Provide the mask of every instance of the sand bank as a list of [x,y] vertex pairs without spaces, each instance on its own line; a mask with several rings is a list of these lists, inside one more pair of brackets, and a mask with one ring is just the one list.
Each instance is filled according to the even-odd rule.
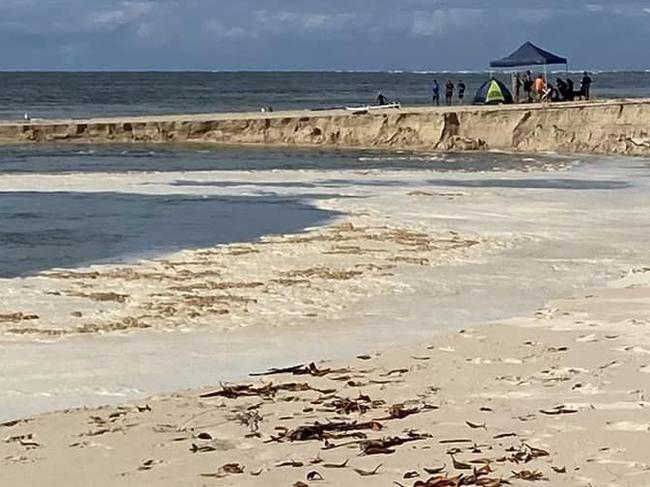
[[429,150],[441,151],[490,150],[641,155],[650,155],[650,133],[647,127],[650,120],[650,100],[612,100],[600,102],[582,102],[552,105],[526,105],[501,107],[406,108],[399,110],[375,111],[364,114],[353,114],[344,110],[225,114],[179,115],[78,120],[59,120],[0,123],[0,143],[65,142],[91,143],[172,143],[241,144]]

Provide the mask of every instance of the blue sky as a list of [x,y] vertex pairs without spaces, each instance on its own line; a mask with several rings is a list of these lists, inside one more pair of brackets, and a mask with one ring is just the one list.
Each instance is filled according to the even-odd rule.
[[204,69],[227,70],[250,69],[329,69],[390,70],[483,69],[490,59],[506,55],[528,39],[571,59],[572,67],[601,69],[650,68],[650,1],[527,0],[117,0],[0,0],[0,69]]

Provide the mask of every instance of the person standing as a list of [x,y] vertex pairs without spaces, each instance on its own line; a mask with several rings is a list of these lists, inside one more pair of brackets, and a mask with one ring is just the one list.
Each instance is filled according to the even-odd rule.
[[537,97],[537,101],[542,101],[547,90],[547,85],[543,75],[540,74],[537,78],[535,82],[535,90]]
[[448,80],[445,86],[446,92],[446,104],[447,106],[451,106],[453,102],[453,96],[455,88],[454,83],[450,80]]
[[582,96],[587,100],[591,99],[590,98],[590,90],[593,80],[585,70],[583,77],[581,81],[581,96]]
[[523,84],[524,93],[526,94],[526,102],[530,103],[531,101],[532,103],[532,92],[534,84],[531,71],[527,71]]
[[575,97],[575,88],[573,80],[571,78],[567,78],[566,82],[567,86],[567,101],[574,101]]
[[432,105],[439,106],[440,96],[440,86],[437,80],[434,80],[432,86]]
[[379,92],[377,96],[377,97],[376,101],[379,106],[384,106],[388,104],[389,102],[387,97],[381,92]]
[[519,72],[517,72],[513,74],[513,82],[512,80],[513,87],[513,91],[515,94],[515,104],[519,104],[521,100],[521,93],[522,83],[521,76]]
[[464,99],[466,88],[466,87],[465,83],[461,80],[460,80],[457,86],[458,88],[458,96],[459,104],[462,105],[464,104]]
[[559,101],[568,101],[568,91],[567,84],[565,81],[558,77],[556,81],[557,90],[559,94]]

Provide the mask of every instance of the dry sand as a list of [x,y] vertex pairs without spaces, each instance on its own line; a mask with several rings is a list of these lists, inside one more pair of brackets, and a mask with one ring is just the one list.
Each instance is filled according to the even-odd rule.
[[204,390],[153,398],[127,406],[60,412],[0,426],[4,440],[0,445],[3,484],[15,486],[44,484],[53,486],[184,485],[347,485],[468,485],[526,485],[534,480],[551,485],[642,486],[650,485],[650,408],[648,385],[650,366],[650,268],[638,268],[613,286],[554,303],[534,317],[433,338],[422,346],[372,354],[343,363],[323,363],[299,369],[299,374],[282,374],[259,378],[246,385],[215,386]]

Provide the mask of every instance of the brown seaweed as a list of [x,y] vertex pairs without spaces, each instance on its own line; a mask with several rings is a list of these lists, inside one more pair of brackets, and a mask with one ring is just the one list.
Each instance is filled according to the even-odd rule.
[[560,415],[577,413],[578,410],[570,408],[564,405],[558,405],[551,409],[540,409],[539,412],[546,415]]
[[241,384],[233,385],[223,384],[221,390],[205,393],[199,396],[202,399],[218,397],[224,397],[230,399],[236,399],[242,397],[253,397],[258,396],[264,398],[271,398],[277,395],[279,391],[302,392],[312,390],[324,394],[333,392],[330,390],[322,390],[314,388],[306,383],[285,383],[276,385],[269,383],[261,386],[257,386],[250,384]]
[[325,468],[336,469],[340,469],[348,467],[349,459],[346,459],[345,461],[339,464],[326,463],[322,465]]
[[430,435],[411,431],[405,437],[393,437],[376,440],[368,440],[360,443],[360,447],[363,455],[390,454],[395,452],[394,448],[410,442],[420,441],[431,438]]
[[321,377],[331,373],[344,373],[349,372],[349,369],[340,369],[336,370],[326,369],[319,369],[315,363],[311,362],[310,364],[299,364],[299,365],[282,368],[272,368],[265,372],[257,373],[250,373],[249,375],[253,377],[276,375],[282,374],[303,375],[308,375],[316,377]]
[[364,477],[377,475],[377,474],[379,470],[383,465],[384,464],[380,464],[374,469],[369,471],[360,469],[355,467],[354,471],[361,476]]
[[317,471],[311,471],[307,473],[306,478],[309,482],[310,481],[324,480],[324,477]]
[[542,472],[536,471],[522,470],[524,471],[513,471],[513,478],[522,480],[531,481],[540,481],[547,480]]
[[311,441],[316,440],[320,441],[325,439],[334,437],[338,434],[343,433],[356,432],[362,430],[366,430],[379,431],[383,429],[383,425],[376,421],[371,421],[360,423],[356,422],[331,422],[322,424],[317,422],[312,425],[307,425],[301,426],[280,436],[278,440],[282,441],[286,440],[291,442],[298,441]]

